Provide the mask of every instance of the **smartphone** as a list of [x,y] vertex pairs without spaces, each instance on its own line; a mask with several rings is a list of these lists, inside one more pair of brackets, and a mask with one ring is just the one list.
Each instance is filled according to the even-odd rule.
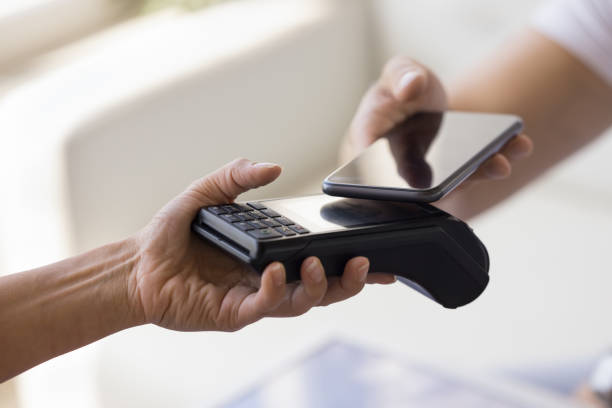
[[444,112],[423,112],[415,114],[396,126],[350,162],[332,173],[323,181],[323,191],[332,196],[418,202],[434,202],[446,195],[477,170],[479,166],[496,153],[523,129],[522,120],[515,115],[450,111]]
[[193,232],[250,266],[260,274],[274,260],[284,264],[288,281],[300,280],[300,265],[309,256],[319,256],[327,275],[338,276],[342,274],[347,261],[356,256],[368,256],[372,272],[384,272],[396,275],[401,282],[447,308],[455,308],[470,303],[484,291],[489,280],[489,258],[486,248],[466,223],[428,204],[341,198],[321,194],[316,195],[203,207],[192,225]]

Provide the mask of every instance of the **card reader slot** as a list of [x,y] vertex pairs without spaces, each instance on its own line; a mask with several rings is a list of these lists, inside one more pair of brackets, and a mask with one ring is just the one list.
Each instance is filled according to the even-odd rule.
[[207,238],[212,242],[223,249],[229,252],[244,262],[250,262],[249,250],[227,237],[214,230],[207,226],[202,224],[198,225],[193,225],[194,230]]

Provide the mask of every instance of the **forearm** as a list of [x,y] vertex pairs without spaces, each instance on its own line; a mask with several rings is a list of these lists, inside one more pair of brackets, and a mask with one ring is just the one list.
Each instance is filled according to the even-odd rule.
[[128,240],[105,246],[64,261],[37,269],[0,278],[0,381],[3,381],[47,360],[90,343],[113,333],[142,323],[141,314],[130,300],[130,272],[138,259],[138,253],[134,244]]
[[506,198],[600,135],[611,123],[612,90],[608,85],[572,56],[556,44],[535,32],[529,31],[514,40],[495,55],[489,57],[487,61],[449,89],[451,109],[462,110],[515,113],[524,119],[526,132],[534,142],[535,150],[532,157],[514,166],[512,176],[506,180],[476,184],[457,194],[450,196],[440,203],[441,207],[462,218],[469,218],[487,209]]

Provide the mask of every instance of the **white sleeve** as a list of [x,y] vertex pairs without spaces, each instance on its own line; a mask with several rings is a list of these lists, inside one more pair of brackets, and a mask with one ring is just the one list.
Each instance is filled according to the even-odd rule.
[[560,45],[579,59],[612,86],[612,0],[557,0],[550,2],[540,9],[533,19],[533,25],[535,29]]

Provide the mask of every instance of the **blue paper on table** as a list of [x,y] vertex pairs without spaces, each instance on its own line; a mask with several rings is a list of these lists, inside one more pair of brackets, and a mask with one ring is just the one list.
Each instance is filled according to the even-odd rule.
[[522,398],[514,400],[512,396],[491,388],[477,385],[473,382],[423,366],[409,363],[404,360],[377,353],[358,346],[337,342],[333,342],[279,374],[266,379],[257,387],[224,406],[228,408],[314,407],[323,408],[352,407],[408,407],[431,408],[449,407],[460,408],[519,408],[536,406]]

